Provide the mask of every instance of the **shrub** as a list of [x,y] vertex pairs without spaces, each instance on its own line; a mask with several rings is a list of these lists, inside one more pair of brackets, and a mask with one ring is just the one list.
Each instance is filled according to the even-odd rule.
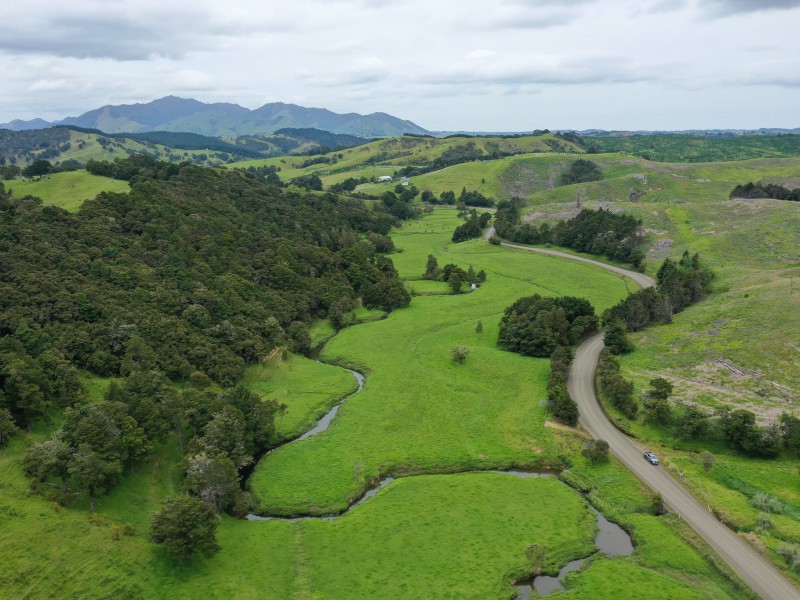
[[460,345],[455,345],[451,350],[451,354],[452,360],[459,364],[463,364],[468,356],[470,351],[466,346]]

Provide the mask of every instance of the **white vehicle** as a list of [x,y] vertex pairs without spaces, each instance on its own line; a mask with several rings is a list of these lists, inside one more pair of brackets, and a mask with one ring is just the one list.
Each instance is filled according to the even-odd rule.
[[649,451],[645,451],[647,452],[644,452],[644,456],[647,461],[654,465],[659,465],[659,460],[657,456],[653,453]]

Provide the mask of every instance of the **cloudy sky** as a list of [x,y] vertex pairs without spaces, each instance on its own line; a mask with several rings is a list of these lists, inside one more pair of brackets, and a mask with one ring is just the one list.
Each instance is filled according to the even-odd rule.
[[797,38],[800,21],[800,0],[294,0],[287,2],[244,0],[31,0],[4,5],[0,50],[0,122],[41,117],[52,120],[75,115],[106,104],[145,102],[170,94],[202,100],[234,102],[253,109],[273,100],[322,107],[339,112],[388,112],[432,130],[513,131],[549,128],[651,129],[800,127],[800,55]]

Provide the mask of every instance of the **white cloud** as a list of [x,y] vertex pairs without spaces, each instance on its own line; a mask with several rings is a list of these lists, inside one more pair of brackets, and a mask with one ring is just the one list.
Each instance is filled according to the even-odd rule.
[[788,10],[800,7],[800,0],[705,0],[699,5],[703,11],[715,17],[722,17],[736,14],[769,11]]
[[[652,127],[645,120],[663,114],[659,126],[707,123],[723,117],[739,121],[715,124],[734,127],[751,113],[754,120],[787,119],[786,126],[795,126],[800,94],[795,36],[798,0],[442,0],[298,0],[280,5],[249,0],[221,4],[218,0],[70,0],[31,0],[4,5],[4,27],[0,42],[0,122],[18,118],[62,118],[107,104],[145,102],[171,93],[208,101],[230,101],[254,108],[270,100],[322,106],[341,112],[389,112],[434,129],[506,130],[557,127],[604,127],[638,119],[642,128]],[[529,120],[534,106],[537,122]]]

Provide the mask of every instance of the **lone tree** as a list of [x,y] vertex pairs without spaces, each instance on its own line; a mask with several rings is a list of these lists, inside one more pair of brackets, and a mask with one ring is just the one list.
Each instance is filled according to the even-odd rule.
[[644,401],[646,417],[648,420],[662,425],[667,424],[672,420],[672,410],[669,402],[669,398],[673,390],[673,385],[668,381],[660,377],[649,380],[650,388],[646,391],[645,402]]
[[209,558],[221,549],[216,540],[216,532],[218,521],[211,508],[200,499],[188,496],[174,496],[166,499],[161,510],[153,515],[150,531],[150,540],[157,544],[162,544],[169,555],[180,564],[191,561],[197,552]]
[[424,276],[425,279],[434,280],[438,280],[441,278],[442,272],[434,255],[429,254],[427,259],[426,268]]
[[706,475],[708,475],[715,462],[715,457],[710,451],[705,450],[700,453],[700,460],[703,467],[705,471]]
[[594,463],[607,460],[608,456],[609,446],[608,442],[604,440],[588,440],[583,444],[582,455]]
[[479,320],[476,325],[475,332],[476,330],[476,334],[482,334],[483,330],[483,325],[481,321]]
[[12,415],[11,415],[10,411],[4,408],[5,409],[0,409],[0,447],[7,445],[8,441],[18,430]]
[[532,575],[536,576],[541,574],[547,560],[548,548],[538,544],[534,544],[527,547],[525,552],[526,556],[530,563],[532,568]]
[[469,354],[469,349],[465,346],[461,345],[457,345],[452,348],[451,352],[451,356],[454,361],[460,364],[463,364]]

